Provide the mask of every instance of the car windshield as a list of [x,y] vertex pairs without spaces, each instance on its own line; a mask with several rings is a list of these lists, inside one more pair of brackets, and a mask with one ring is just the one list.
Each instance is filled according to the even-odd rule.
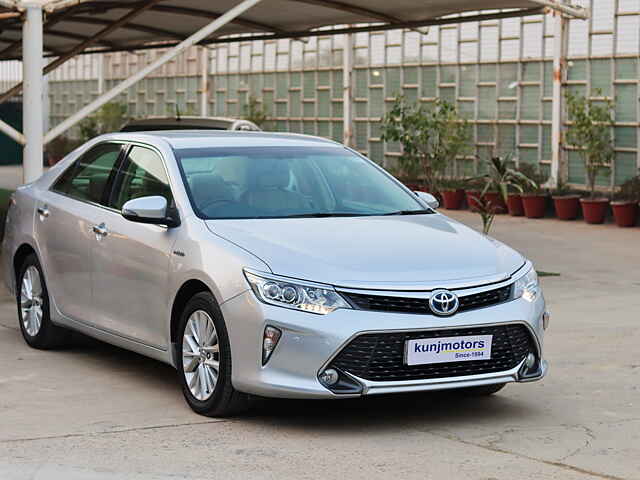
[[345,148],[335,147],[225,147],[217,148],[179,149],[175,152],[182,171],[193,206],[199,216],[208,219],[233,219],[381,215],[431,213],[420,204],[414,195],[406,191],[379,169],[363,158]]

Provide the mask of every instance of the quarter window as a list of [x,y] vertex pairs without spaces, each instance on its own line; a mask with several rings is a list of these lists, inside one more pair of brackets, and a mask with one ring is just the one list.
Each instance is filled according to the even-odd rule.
[[168,179],[162,159],[156,152],[147,148],[136,146],[132,146],[117,182],[118,186],[115,191],[109,206],[119,210],[128,201],[136,198],[150,196],[162,196],[166,198],[168,205],[172,205],[172,196]]
[[121,151],[121,144],[107,143],[96,146],[83,155],[69,168],[65,171],[53,186],[53,190],[83,201],[89,201],[95,203],[101,203],[105,189]]

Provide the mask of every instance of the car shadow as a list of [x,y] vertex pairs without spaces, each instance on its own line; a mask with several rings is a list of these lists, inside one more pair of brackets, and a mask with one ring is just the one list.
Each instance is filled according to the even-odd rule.
[[448,429],[471,424],[481,418],[483,423],[504,422],[515,420],[522,421],[523,416],[538,416],[541,412],[529,403],[525,407],[520,400],[510,397],[502,392],[491,396],[474,396],[466,394],[459,390],[450,390],[373,396],[360,398],[333,400],[294,400],[257,398],[252,400],[252,409],[243,416],[243,421],[259,424],[281,426],[293,429],[307,430],[312,429],[316,432],[343,430],[366,431],[372,429],[378,431],[385,428],[393,429],[405,423],[415,429],[418,425],[429,430]]
[[[509,396],[509,388],[524,388],[520,386],[508,386],[499,393],[488,397],[467,395],[459,390],[409,393],[331,400],[298,400],[251,397],[250,410],[234,417],[231,421],[273,428],[285,427],[294,430],[313,430],[319,433],[343,430],[362,431],[398,428],[404,424],[414,429],[418,427],[429,431],[471,424],[481,418],[483,423],[521,421],[526,417],[536,417],[542,414],[541,410],[521,397]],[[83,362],[118,373],[125,372],[128,376],[136,379],[136,383],[158,395],[172,394],[181,395],[179,383],[174,369],[170,366],[144,356],[102,342],[74,332],[71,346],[57,353],[81,356]]]

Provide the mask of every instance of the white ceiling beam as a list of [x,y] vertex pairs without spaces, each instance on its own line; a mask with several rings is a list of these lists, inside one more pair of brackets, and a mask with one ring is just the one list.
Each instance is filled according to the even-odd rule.
[[590,13],[589,9],[569,4],[562,3],[556,0],[529,0],[538,4],[552,9],[563,13],[572,17],[586,20],[590,17]]
[[167,51],[157,59],[87,105],[66,119],[51,130],[45,135],[44,142],[46,144],[108,102],[149,74],[175,57],[183,51],[205,39],[262,0],[243,0],[243,1],[178,44]]

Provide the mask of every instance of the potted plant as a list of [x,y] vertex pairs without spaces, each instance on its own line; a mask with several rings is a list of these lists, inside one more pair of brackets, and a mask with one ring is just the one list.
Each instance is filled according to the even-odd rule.
[[473,212],[478,212],[478,208],[479,206],[477,200],[483,198],[482,191],[484,188],[484,181],[480,178],[472,178],[465,181],[466,188],[465,189],[465,196],[468,208]]
[[509,190],[514,190],[522,193],[525,187],[532,188],[538,187],[536,183],[520,171],[510,168],[509,165],[512,155],[510,154],[503,158],[495,155],[490,158],[488,162],[488,173],[483,176],[485,184],[482,194],[489,204],[493,205],[495,213],[505,213],[507,210],[507,203]]
[[522,185],[523,189],[521,196],[524,211],[526,218],[541,218],[545,215],[548,193],[542,186],[547,180],[547,178],[536,165],[527,163],[522,163],[517,170],[533,182]]
[[481,217],[483,225],[483,234],[488,235],[493,224],[495,218],[496,212],[494,205],[489,201],[485,198],[475,198],[476,211]]
[[576,219],[580,211],[580,195],[571,192],[571,190],[564,183],[560,182],[554,192],[552,198],[557,218],[561,220],[572,220]]
[[444,175],[446,169],[458,156],[463,154],[469,145],[470,134],[467,121],[459,115],[455,106],[447,101],[437,100],[430,108],[417,104],[408,104],[402,95],[398,95],[389,111],[382,119],[382,131],[381,140],[389,142],[399,142],[402,148],[402,154],[399,160],[401,168],[412,178],[419,178],[423,181],[421,189],[438,196],[440,189],[440,182]]
[[517,190],[513,188],[509,188],[506,202],[508,214],[512,216],[524,216],[524,209],[522,199],[522,190]]
[[[613,124],[612,116],[613,106],[611,99],[597,100],[597,101],[568,93],[566,97],[570,124],[567,130],[567,139],[570,145],[576,148],[584,164],[589,188],[589,197],[580,199],[584,218],[587,223],[603,223],[607,212],[609,199],[596,196],[595,185],[598,173],[608,170],[614,154],[611,131]],[[596,95],[601,98],[602,93],[597,90]]]
[[465,181],[458,179],[443,179],[440,183],[441,189],[440,191],[443,203],[445,209],[456,210],[461,209],[465,198]]
[[618,226],[623,227],[630,227],[636,224],[638,213],[638,204],[640,201],[640,173],[626,181],[621,185],[619,193],[615,196],[615,200],[611,204],[615,221]]

